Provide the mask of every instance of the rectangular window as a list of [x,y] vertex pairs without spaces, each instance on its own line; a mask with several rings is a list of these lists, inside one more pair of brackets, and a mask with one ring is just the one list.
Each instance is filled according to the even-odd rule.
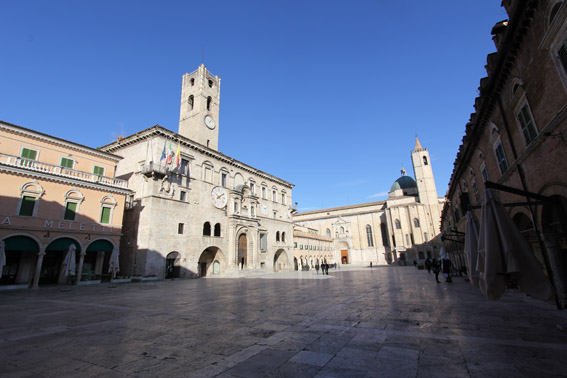
[[65,220],[75,220],[76,211],[77,205],[77,203],[73,202],[67,202],[66,205],[64,217]]
[[527,104],[522,107],[520,111],[517,115],[518,121],[519,121],[524,138],[526,146],[530,144],[537,136],[537,132],[533,118],[531,113]]
[[303,250],[303,244],[300,244],[300,250]]
[[32,216],[34,210],[36,199],[35,197],[27,196],[22,197],[22,201],[19,214],[21,216]]
[[37,156],[37,151],[26,148],[22,148],[20,156],[23,158],[32,160],[36,160]]
[[96,166],[96,164],[93,168],[93,172],[95,175],[104,176],[105,170],[105,168],[104,167]]
[[105,224],[109,224],[110,222],[110,218],[111,208],[107,207],[102,207],[101,217],[100,219],[100,223]]
[[484,182],[489,181],[489,177],[486,168],[487,167],[483,164],[481,168],[481,174],[483,178]]
[[262,198],[265,199],[266,199],[266,188],[264,187],[262,187]]
[[226,173],[221,173],[221,185],[222,187],[226,187],[226,183],[227,175]]
[[265,233],[260,233],[260,247],[261,251],[266,251],[267,249],[267,234]]
[[186,192],[184,191],[180,191],[180,199],[181,201],[185,201],[186,199]]
[[254,183],[250,183],[250,188],[252,195],[255,195],[255,187]]
[[567,74],[567,40],[566,40],[561,44],[561,48],[558,51],[558,58]]
[[275,203],[277,201],[276,192],[274,189],[272,192],[272,199]]
[[429,237],[427,232],[425,232],[424,235],[424,241],[427,243],[429,241]]
[[255,207],[253,206],[250,207],[251,212],[251,216],[254,217],[255,215]]
[[74,164],[74,160],[72,159],[62,157],[60,161],[60,166],[65,168],[72,169],[73,169]]
[[507,161],[503,147],[501,143],[500,141],[494,150],[496,158],[501,174],[504,174],[508,168]]
[[238,202],[235,201],[234,204],[234,213],[237,214],[238,212]]
[[294,242],[294,248],[297,248],[297,244],[298,246],[297,242]]
[[188,175],[188,167],[189,161],[185,159],[182,158],[181,161],[179,170],[180,174],[184,175]]
[[282,193],[281,196],[281,203],[285,205],[286,201],[285,193]]
[[178,234],[183,234],[184,230],[184,223],[179,223],[178,226]]
[[212,181],[212,169],[209,167],[205,167],[205,181],[211,183]]

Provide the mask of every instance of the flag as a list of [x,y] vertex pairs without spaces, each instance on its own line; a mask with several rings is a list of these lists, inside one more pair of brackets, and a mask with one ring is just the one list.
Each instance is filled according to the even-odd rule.
[[176,154],[176,167],[179,167],[180,165],[180,145],[178,142],[178,146]]
[[166,157],[166,139],[164,142],[164,145],[162,153],[160,160],[160,164]]
[[173,155],[171,142],[170,141],[169,147],[169,151],[167,155],[166,163],[169,164],[171,164],[172,160],[172,155]]

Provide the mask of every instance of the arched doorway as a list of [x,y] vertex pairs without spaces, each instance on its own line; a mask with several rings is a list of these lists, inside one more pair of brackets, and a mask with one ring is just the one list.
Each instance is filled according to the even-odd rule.
[[240,269],[244,269],[245,266],[246,268],[247,260],[247,237],[245,233],[244,233],[239,236],[238,241],[238,252],[237,263]]
[[295,256],[294,258],[294,270],[297,271],[299,270],[298,260]]
[[84,258],[81,276],[81,281],[86,281],[99,280],[102,282],[110,281],[110,274],[108,274],[110,258],[114,245],[106,240],[100,239],[92,242],[87,248]]
[[556,286],[558,298],[563,308],[567,308],[567,199],[559,195],[554,195],[550,197],[556,202],[548,203],[544,203],[542,211],[542,223],[545,245],[547,249],[551,265],[553,268],[554,278]]
[[341,264],[349,264],[349,249],[347,244],[343,242],[340,242],[338,248],[339,246],[340,256],[340,260]]
[[5,250],[6,262],[1,272],[0,285],[31,285],[39,251],[38,243],[31,238],[24,236],[14,236],[3,240],[5,244]]
[[63,271],[63,261],[65,258],[72,243],[75,247],[76,258],[79,256],[81,249],[80,245],[74,239],[64,237],[52,241],[47,247],[42,262],[39,280],[39,285],[60,284],[66,282],[67,277],[64,276]]
[[181,277],[180,276],[180,267],[181,255],[175,251],[170,253],[166,257],[166,264],[165,279],[177,278]]
[[203,251],[199,258],[198,263],[198,277],[206,277],[210,275],[222,275],[223,271],[223,266],[225,262],[224,255],[220,249],[216,247],[209,247]]
[[274,272],[285,271],[287,270],[288,266],[288,257],[286,252],[282,249],[279,249],[274,255],[273,268]]

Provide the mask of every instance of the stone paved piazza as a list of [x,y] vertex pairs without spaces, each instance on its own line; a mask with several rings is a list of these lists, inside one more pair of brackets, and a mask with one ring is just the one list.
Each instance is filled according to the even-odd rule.
[[411,267],[352,268],[330,271],[329,276],[316,275],[312,272],[286,273],[254,278],[228,279],[215,278],[77,287],[58,287],[0,293],[0,377],[369,377],[567,377],[567,313],[529,298],[518,292],[508,292],[501,301],[489,302],[463,278],[455,277],[452,283],[436,284],[432,276]]

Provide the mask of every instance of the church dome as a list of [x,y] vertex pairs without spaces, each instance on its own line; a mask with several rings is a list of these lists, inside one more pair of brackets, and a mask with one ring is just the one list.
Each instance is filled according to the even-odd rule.
[[417,188],[417,184],[415,180],[411,177],[405,175],[405,171],[406,170],[402,169],[402,176],[397,179],[392,185],[390,191],[391,192],[401,189],[403,190],[413,188]]

